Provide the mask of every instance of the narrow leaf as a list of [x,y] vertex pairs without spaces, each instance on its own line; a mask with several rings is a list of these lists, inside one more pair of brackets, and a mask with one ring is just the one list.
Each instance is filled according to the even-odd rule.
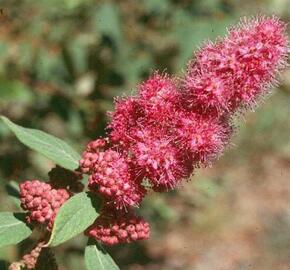
[[31,228],[25,224],[25,213],[17,213],[5,212],[1,212],[0,215],[0,247],[6,246],[7,245],[16,244],[27,238],[32,232]]
[[52,246],[56,246],[72,238],[82,232],[90,225],[91,225],[98,216],[98,209],[100,204],[98,198],[87,193],[83,192],[74,196],[67,201],[60,209],[56,217],[50,239],[48,245]]
[[59,165],[65,168],[72,170],[76,169],[78,166],[78,161],[80,158],[79,154],[70,146],[65,142],[57,138],[42,131],[34,129],[25,128],[15,124],[5,117],[1,116],[3,121],[22,143],[34,150],[42,154]]
[[91,239],[89,239],[88,243],[85,249],[85,262],[87,270],[96,270],[94,269],[103,270],[119,270],[119,268],[116,264],[111,257],[101,245],[101,244]]

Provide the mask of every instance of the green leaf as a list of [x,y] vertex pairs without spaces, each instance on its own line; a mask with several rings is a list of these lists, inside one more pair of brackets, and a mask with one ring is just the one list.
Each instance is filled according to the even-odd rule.
[[48,245],[52,246],[56,246],[72,238],[82,232],[90,225],[91,225],[98,216],[99,200],[96,196],[92,196],[87,193],[83,192],[74,196],[67,201],[60,209],[56,217],[50,239]]
[[78,166],[78,160],[80,159],[80,155],[70,146],[65,142],[57,138],[42,131],[33,129],[25,128],[15,124],[5,117],[1,116],[3,121],[22,143],[34,150],[42,154],[59,165],[65,168],[72,170],[76,169]]
[[0,247],[7,246],[7,245],[16,244],[27,238],[32,232],[31,228],[25,223],[25,213],[17,213],[5,212],[1,212],[0,215]]
[[102,270],[119,270],[119,268],[116,264],[111,257],[99,243],[91,239],[90,239],[85,249],[85,262],[87,270],[97,270],[95,269]]

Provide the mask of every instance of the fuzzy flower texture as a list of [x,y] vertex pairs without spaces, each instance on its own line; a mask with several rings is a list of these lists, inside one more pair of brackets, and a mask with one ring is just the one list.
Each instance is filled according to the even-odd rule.
[[[175,189],[193,174],[195,169],[208,166],[221,155],[227,145],[233,132],[232,121],[234,116],[240,115],[248,109],[255,107],[258,101],[269,92],[270,86],[274,84],[279,73],[286,65],[288,49],[285,23],[276,18],[268,18],[261,17],[251,20],[243,19],[238,26],[231,28],[225,38],[219,39],[214,43],[208,43],[200,49],[189,63],[185,74],[180,78],[173,78],[167,74],[155,72],[152,76],[138,86],[136,95],[117,99],[114,112],[110,113],[111,120],[107,128],[108,137],[96,139],[88,144],[80,163],[81,172],[89,175],[89,190],[103,198],[103,206],[101,214],[91,226],[86,230],[85,234],[107,245],[130,242],[149,238],[150,229],[148,223],[134,214],[134,207],[139,206],[142,200],[149,191],[163,192]],[[44,197],[49,187],[43,185],[44,194],[34,200],[23,200],[23,205],[32,212],[30,219],[46,222],[51,218]],[[53,209],[58,207],[58,191],[50,204]],[[36,199],[43,202],[42,208],[34,210],[34,203]],[[25,184],[22,189],[30,188]]]

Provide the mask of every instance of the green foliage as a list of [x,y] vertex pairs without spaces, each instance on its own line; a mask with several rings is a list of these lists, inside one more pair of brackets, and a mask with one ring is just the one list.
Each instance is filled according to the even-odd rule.
[[67,169],[73,170],[78,167],[78,161],[80,158],[79,154],[73,149],[65,142],[57,138],[42,131],[33,129],[25,128],[15,124],[5,117],[3,116],[1,117],[4,122],[22,143],[34,150],[42,154],[53,161],[57,164]]
[[88,226],[92,224],[94,220],[98,217],[98,210],[100,203],[96,197],[97,196],[90,196],[88,193],[82,192],[70,198],[67,202],[63,204],[59,211],[55,220],[53,228],[50,239],[48,245],[52,246],[56,246],[70,239],[84,231]]
[[1,212],[0,215],[0,247],[7,246],[7,245],[16,244],[27,238],[31,233],[31,228],[26,225],[25,220],[25,215],[26,214],[22,213]]
[[85,262],[87,270],[97,270],[95,269],[102,270],[119,270],[119,268],[115,263],[111,257],[104,249],[101,245],[101,244],[93,240],[89,240],[87,245],[85,249]]

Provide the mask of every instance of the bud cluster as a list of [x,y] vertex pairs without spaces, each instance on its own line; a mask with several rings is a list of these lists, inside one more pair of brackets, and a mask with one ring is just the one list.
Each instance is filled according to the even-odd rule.
[[56,189],[52,187],[51,183],[45,183],[38,180],[33,180],[31,181],[26,181],[20,184],[20,194],[21,206],[24,210],[28,211],[27,219],[28,223],[41,224],[45,225],[48,230],[51,230],[53,225],[54,220],[57,213],[62,204],[70,197],[70,193],[65,189]]
[[9,267],[9,270],[30,269],[40,269],[55,270],[59,269],[56,262],[55,257],[50,248],[46,247],[45,248],[46,242],[42,240],[39,240],[36,245],[29,253],[24,255],[21,260],[22,261],[12,263]]
[[130,168],[130,164],[121,154],[113,150],[109,149],[102,152],[98,153],[96,157],[96,162],[94,167],[93,172],[89,179],[89,188],[92,190],[97,190],[108,202],[112,202],[118,208],[122,208],[125,206],[132,206],[137,205],[141,201],[144,196],[146,191],[137,180],[132,177],[135,177]]
[[35,269],[35,268],[38,258],[39,257],[43,247],[45,244],[44,240],[43,242],[39,242],[37,245],[30,253],[23,256],[22,261],[24,265],[27,269]]
[[132,212],[119,211],[117,212],[112,209],[105,209],[101,215],[96,220],[85,232],[86,235],[107,245],[113,245],[123,243],[129,243],[133,241],[148,239],[149,238],[150,230],[149,223],[145,222],[143,218],[137,216]]

